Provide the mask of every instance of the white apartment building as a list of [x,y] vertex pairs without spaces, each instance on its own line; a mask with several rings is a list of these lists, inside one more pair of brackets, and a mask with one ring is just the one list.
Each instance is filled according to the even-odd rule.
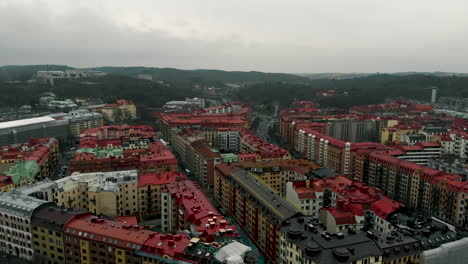
[[47,202],[12,191],[11,193],[0,192],[0,250],[4,253],[32,261],[33,253],[31,231],[31,218],[34,210],[47,203]]

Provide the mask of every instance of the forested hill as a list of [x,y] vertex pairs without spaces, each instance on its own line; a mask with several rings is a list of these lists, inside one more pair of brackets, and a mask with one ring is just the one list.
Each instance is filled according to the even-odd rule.
[[[392,97],[404,97],[408,98],[429,100],[431,91],[427,89],[432,86],[439,87],[439,96],[449,96],[468,97],[468,77],[452,76],[442,77],[427,75],[410,75],[406,76],[390,75],[381,74],[360,78],[336,80],[337,79],[327,79],[311,80],[309,84],[305,85],[298,84],[268,83],[257,84],[241,89],[237,94],[237,99],[254,103],[266,103],[274,101],[280,102],[283,105],[287,105],[295,99],[304,100],[315,100],[325,105],[345,108],[354,105],[361,105],[379,103],[383,102],[385,98]],[[316,93],[320,91],[325,92],[329,90],[335,90],[336,96],[332,97],[317,97]]]
[[[141,74],[151,75],[154,80],[158,80],[185,85],[201,84],[202,85],[216,85],[221,86],[227,83],[250,83],[273,82],[306,83],[310,80],[308,78],[290,74],[278,73],[269,73],[250,71],[252,72],[212,70],[183,70],[171,68],[137,67],[95,67],[88,70],[100,71],[117,75],[136,77]],[[0,66],[0,81],[11,81],[15,80],[24,81],[32,78],[37,71],[46,70],[59,70],[74,69],[73,67],[62,65],[25,65],[23,66]]]
[[100,98],[105,102],[109,102],[122,98],[133,101],[139,105],[148,106],[161,106],[166,102],[172,100],[179,100],[183,99],[187,96],[192,97],[197,96],[197,92],[193,88],[179,87],[175,87],[145,80],[136,79],[130,77],[110,74],[105,76],[84,79],[56,80],[55,85],[53,86],[44,85],[36,82],[32,83],[14,83],[0,82],[0,104],[3,106],[20,106],[26,104],[34,104],[38,103],[39,95],[44,92],[52,92],[61,98]]
[[193,84],[218,85],[225,83],[250,83],[273,82],[304,83],[309,82],[308,78],[290,74],[278,73],[268,73],[252,71],[248,72],[238,71],[206,70],[183,70],[171,68],[136,67],[99,67],[91,69],[93,70],[122,75],[136,77],[140,74],[152,75],[153,80],[159,80],[171,82],[184,82]]

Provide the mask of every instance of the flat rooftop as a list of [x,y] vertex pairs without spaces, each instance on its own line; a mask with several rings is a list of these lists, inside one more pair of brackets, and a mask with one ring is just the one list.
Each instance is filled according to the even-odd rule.
[[30,125],[42,123],[46,122],[55,121],[55,119],[49,116],[44,116],[40,117],[32,118],[17,120],[5,122],[1,122],[0,125],[0,129],[5,129],[17,127]]
[[300,213],[299,209],[283,198],[279,195],[272,189],[245,170],[238,168],[230,174],[232,179],[237,182],[240,186],[250,194],[259,202],[273,214],[277,217],[280,222],[284,221]]

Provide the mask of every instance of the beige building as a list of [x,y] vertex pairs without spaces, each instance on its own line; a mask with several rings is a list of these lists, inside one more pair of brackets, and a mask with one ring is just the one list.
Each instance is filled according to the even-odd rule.
[[135,104],[126,100],[118,100],[114,103],[105,105],[98,107],[92,109],[93,112],[97,112],[102,114],[107,121],[112,123],[117,122],[123,122],[129,120],[133,120],[137,118],[137,110]]
[[106,172],[88,173],[75,173],[68,177],[56,181],[56,188],[54,201],[59,205],[63,205],[67,208],[81,208],[96,214],[103,214],[109,216],[119,216],[132,214],[138,212],[137,181],[137,170],[129,171]]
[[78,109],[80,110],[71,111],[67,113],[57,113],[49,115],[54,118],[59,119],[59,118],[64,119],[68,121],[68,128],[71,135],[75,137],[79,137],[82,131],[92,128],[98,127],[104,125],[104,118],[103,114],[92,112],[88,110],[84,109]]

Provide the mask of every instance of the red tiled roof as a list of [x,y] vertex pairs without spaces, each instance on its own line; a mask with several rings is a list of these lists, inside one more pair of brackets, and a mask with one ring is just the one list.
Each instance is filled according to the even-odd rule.
[[29,161],[37,161],[38,165],[42,165],[47,159],[50,155],[53,149],[58,146],[58,141],[53,138],[43,138],[39,139],[31,138],[28,143],[13,144],[0,147],[0,160],[9,163],[13,163],[24,160]]
[[419,145],[425,147],[439,147],[441,146],[440,143],[430,142],[420,142],[415,145]]
[[316,197],[316,193],[309,188],[305,187],[297,187],[294,189],[297,194],[299,199],[315,199]]
[[138,187],[142,187],[148,185],[161,185],[170,183],[179,180],[185,179],[188,177],[184,174],[179,172],[164,172],[160,173],[138,174]]
[[130,215],[132,216],[121,216],[113,218],[115,219],[115,220],[124,224],[131,225],[137,225],[138,223],[136,216]]
[[334,219],[336,223],[336,225],[342,225],[346,224],[348,225],[352,224],[356,224],[356,221],[355,216],[353,213],[336,208],[323,208],[320,210],[325,210],[329,212],[332,216]]
[[[162,121],[168,124],[175,125],[195,125],[204,126],[227,127],[241,127],[246,126],[248,122],[246,118],[251,114],[252,110],[251,105],[243,103],[237,102],[232,102],[227,104],[223,105],[206,108],[186,113],[164,113],[160,115]],[[228,113],[209,113],[213,110],[227,108],[232,106],[237,105],[241,107],[237,111]]]
[[154,232],[145,230],[138,226],[126,224],[116,221],[98,218],[90,213],[86,213],[75,217],[72,219],[65,225],[64,232],[67,235],[78,237],[89,240],[107,244],[114,247],[124,248],[127,250],[133,251],[137,250],[130,244],[141,246],[151,237],[149,236],[156,233]]
[[178,259],[188,245],[189,245],[190,241],[189,237],[185,233],[175,234],[177,235],[169,234],[159,234],[155,233],[150,235],[148,239],[144,244],[141,251],[161,256],[167,256]]
[[12,184],[13,184],[12,178],[9,176],[4,175],[0,175],[0,186],[6,186]]
[[381,218],[385,219],[389,216],[388,215],[395,211],[404,206],[403,204],[389,198],[385,196],[382,197],[371,205],[371,209],[375,214]]
[[222,229],[225,230],[229,229],[233,231],[227,236],[237,236],[234,225],[229,225],[225,218],[220,214],[205,195],[197,184],[189,180],[183,180],[174,182],[167,185],[165,191],[169,192],[173,198],[175,198],[178,206],[183,209],[186,220],[196,226],[196,231],[201,234],[198,236],[208,242],[212,242],[214,239],[214,234],[218,232]]

